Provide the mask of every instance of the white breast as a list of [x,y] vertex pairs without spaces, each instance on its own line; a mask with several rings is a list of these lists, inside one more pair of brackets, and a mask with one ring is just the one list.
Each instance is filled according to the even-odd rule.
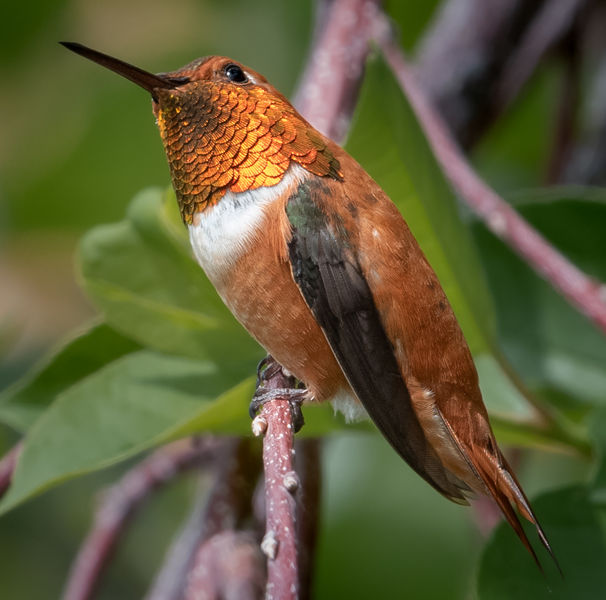
[[239,258],[252,244],[256,233],[263,222],[265,208],[278,198],[289,188],[310,174],[301,167],[293,162],[280,182],[273,186],[259,188],[252,191],[237,193],[227,192],[216,205],[198,214],[195,224],[189,226],[190,241],[197,260],[213,284],[218,285],[223,275],[236,265]]
[[[297,164],[291,164],[281,182],[274,186],[260,188],[251,192],[233,193],[228,191],[216,205],[197,215],[195,224],[189,226],[190,241],[197,260],[228,305],[223,293],[222,279],[237,263],[242,254],[248,250],[265,219],[265,208],[287,191],[309,176],[308,172]],[[342,390],[330,400],[334,409],[343,413],[347,422],[354,422],[369,417],[362,406],[348,391]],[[238,317],[245,321],[242,314]]]

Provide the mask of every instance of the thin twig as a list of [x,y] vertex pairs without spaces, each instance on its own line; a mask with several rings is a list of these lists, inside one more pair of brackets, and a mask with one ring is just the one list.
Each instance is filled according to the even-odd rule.
[[261,449],[257,441],[250,438],[237,438],[228,440],[229,444],[228,451],[221,456],[217,470],[215,484],[209,496],[203,534],[205,539],[227,529],[237,529],[241,527],[251,514],[252,509],[251,504],[257,481],[261,473]]
[[376,36],[386,58],[416,114],[436,157],[456,190],[469,206],[495,234],[509,245],[540,275],[544,278],[576,308],[606,333],[606,286],[592,279],[571,263],[552,246],[509,205],[476,174],[452,138],[445,124],[433,108],[418,84],[398,45],[393,40],[388,22],[383,15],[377,18]]
[[252,497],[261,468],[260,448],[256,441],[243,438],[224,438],[216,440],[217,446],[213,463],[215,481],[209,494],[201,491],[195,501],[191,512],[168,552],[165,560],[146,598],[148,600],[178,600],[182,598],[188,575],[192,568],[198,551],[205,541],[225,530],[238,529],[250,515]]
[[369,50],[368,42],[370,37],[372,24],[377,13],[380,0],[333,0],[331,4],[323,6],[317,17],[325,19],[325,24],[315,27],[317,39],[307,63],[293,103],[305,118],[317,129],[332,139],[340,141],[345,137],[354,108],[367,54]]
[[264,558],[254,534],[254,532],[226,530],[212,536],[201,545],[196,554],[193,568],[188,579],[188,584],[182,600],[259,600],[263,597],[265,582]]
[[501,113],[518,95],[521,89],[535,71],[543,57],[561,41],[567,37],[574,28],[580,13],[588,5],[588,0],[552,0],[544,3],[540,10],[527,29],[516,50],[507,63],[496,91],[497,113]]
[[[297,524],[295,495],[299,488],[299,480],[293,466],[294,450],[294,424],[293,411],[285,393],[284,397],[276,396],[262,406],[261,413],[253,420],[253,432],[257,435],[263,435],[263,457],[265,484],[266,530],[261,547],[268,560],[267,573],[266,600],[296,600],[299,596],[298,553],[296,538]],[[295,385],[294,378],[285,376],[278,364],[270,357],[261,373],[261,389],[265,391],[293,389]]]
[[177,473],[209,460],[215,447],[214,439],[203,440],[198,444],[192,444],[192,440],[188,439],[161,448],[147,457],[128,472],[106,492],[100,506],[95,515],[93,525],[76,558],[72,565],[63,596],[63,600],[86,600],[92,596],[100,576],[127,524],[138,508],[154,489],[171,481]]
[[606,29],[606,3],[595,1],[582,22],[583,58],[584,64],[593,63],[594,66],[585,83],[587,90],[586,99],[583,103],[582,134],[571,154],[569,161],[560,179],[562,183],[606,186],[606,39],[603,34]]
[[192,567],[196,553],[202,540],[208,503],[208,493],[207,486],[200,480],[197,492],[188,516],[170,545],[162,565],[156,574],[153,582],[144,600],[181,600],[186,586],[188,573]]
[[546,54],[570,34],[589,0],[547,0],[543,3],[524,0],[448,0],[441,5],[418,46],[416,63],[419,83],[450,128],[454,137],[463,148],[468,149],[481,138],[491,124],[511,105],[542,61]]
[[492,497],[482,495],[474,499],[472,506],[472,516],[477,529],[484,541],[503,518],[499,508]]
[[463,148],[469,148],[477,141],[498,116],[494,101],[496,89],[506,64],[530,25],[541,4],[537,2],[525,0],[445,0],[440,4],[417,46],[415,64],[418,74],[419,82]]
[[560,79],[560,90],[555,127],[551,152],[547,168],[546,179],[546,184],[554,184],[561,180],[563,172],[570,159],[576,131],[577,116],[580,103],[580,70],[578,30],[577,28],[565,41],[562,45],[561,55],[563,66],[563,72]]
[[4,455],[0,461],[0,498],[5,494],[11,483],[13,475],[18,459],[23,447],[23,442],[20,441],[8,452]]

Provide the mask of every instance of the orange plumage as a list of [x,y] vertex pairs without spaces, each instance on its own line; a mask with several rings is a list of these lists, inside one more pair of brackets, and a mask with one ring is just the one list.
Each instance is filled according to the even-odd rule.
[[184,222],[191,224],[195,214],[216,203],[226,191],[242,192],[278,184],[293,160],[317,176],[338,175],[338,165],[322,137],[306,123],[282,95],[263,86],[270,86],[260,74],[253,75],[259,85],[246,90],[226,82],[211,82],[213,71],[220,65],[233,62],[223,56],[194,62],[178,71],[178,77],[198,77],[201,83],[196,89],[177,94],[170,90],[159,92],[162,102],[155,109],[160,131],[165,147]]
[[454,502],[466,503],[470,493],[491,495],[530,553],[537,558],[513,507],[535,525],[542,544],[552,550],[517,479],[497,446],[481,396],[475,365],[454,314],[436,276],[394,204],[351,156],[311,127],[261,75],[225,57],[209,57],[198,60],[173,73],[154,75],[92,50],[71,43],[70,48],[134,81],[151,94],[183,220],[188,226],[195,255],[225,302],[250,333],[283,365],[307,385],[308,400],[361,403],[391,445],[425,480]]

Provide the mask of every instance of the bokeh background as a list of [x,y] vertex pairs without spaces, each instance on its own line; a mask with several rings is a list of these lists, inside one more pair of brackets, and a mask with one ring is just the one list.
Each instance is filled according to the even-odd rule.
[[[0,388],[10,384],[67,334],[90,320],[96,314],[74,280],[73,255],[78,238],[92,226],[121,219],[130,198],[144,187],[169,185],[168,169],[145,92],[59,47],[58,40],[79,41],[155,72],[167,71],[206,54],[225,54],[254,67],[288,95],[294,90],[309,48],[314,8],[309,0],[199,0],[157,1],[32,0],[5,4],[0,22],[0,112],[3,116],[0,143]],[[468,598],[482,540],[471,511],[447,503],[409,470],[377,435],[350,432],[330,439],[326,444],[322,525],[317,567],[316,598]],[[98,489],[114,480],[128,464],[75,480],[33,500],[0,519],[0,597],[33,600],[58,597],[70,563],[89,524]],[[558,64],[547,62],[508,112],[474,149],[473,160],[482,174],[503,192],[542,184],[560,92]],[[158,567],[170,537],[187,512],[195,481],[187,477],[153,497],[128,533],[98,595],[99,599],[140,598]],[[557,484],[585,479],[589,465],[573,455],[526,452],[519,473],[530,496]],[[438,1],[404,2],[390,0],[385,5],[397,21],[405,48],[412,52]],[[0,425],[0,452],[12,447],[17,434]]]

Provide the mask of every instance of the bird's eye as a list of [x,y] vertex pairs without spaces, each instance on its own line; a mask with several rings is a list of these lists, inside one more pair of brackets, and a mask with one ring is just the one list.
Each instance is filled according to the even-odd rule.
[[238,65],[232,64],[228,64],[224,69],[225,74],[229,80],[235,83],[244,83],[248,80],[245,74],[242,69]]

